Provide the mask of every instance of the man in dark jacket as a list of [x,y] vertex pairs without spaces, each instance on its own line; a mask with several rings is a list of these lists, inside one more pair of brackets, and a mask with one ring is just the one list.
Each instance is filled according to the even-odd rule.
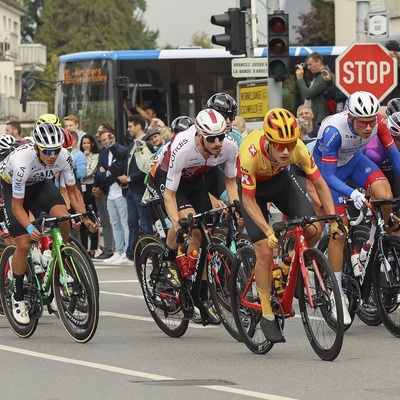
[[[119,182],[128,189],[126,199],[128,206],[129,241],[127,251],[127,258],[132,261],[135,247],[139,238],[139,226],[143,231],[143,235],[154,235],[150,214],[148,209],[142,207],[140,203],[146,188],[144,181],[146,174],[139,170],[136,162],[134,153],[139,149],[143,147],[142,144],[144,137],[145,119],[140,115],[133,115],[128,117],[128,127],[130,136],[134,139],[130,146],[122,151],[114,146],[108,147],[116,159],[125,159],[125,173],[118,177]],[[145,143],[152,153],[155,152],[150,142]]]

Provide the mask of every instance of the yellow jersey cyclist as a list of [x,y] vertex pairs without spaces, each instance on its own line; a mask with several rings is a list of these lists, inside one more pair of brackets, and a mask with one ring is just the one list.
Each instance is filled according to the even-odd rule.
[[[54,176],[58,173],[62,176],[66,185],[71,203],[77,212],[85,212],[85,206],[81,194],[76,185],[71,154],[62,146],[64,142],[64,135],[61,129],[55,125],[46,123],[36,126],[33,132],[34,144],[26,144],[19,147],[7,157],[1,177],[1,182],[3,189],[7,224],[16,246],[12,266],[15,291],[12,298],[13,314],[16,321],[21,324],[28,324],[30,319],[24,298],[23,287],[23,280],[26,270],[26,264],[31,240],[38,241],[42,238],[42,234],[31,224],[29,217],[29,210],[33,207],[39,208],[53,216],[60,216],[68,214],[67,208],[59,190],[53,182]],[[59,224],[63,239],[67,243],[69,236],[69,220]],[[85,216],[82,220],[91,232],[95,232],[99,227]]]
[[[276,343],[285,341],[274,315],[270,300],[271,274],[271,267],[273,259],[273,249],[279,244],[272,228],[268,223],[267,202],[273,202],[278,209],[289,218],[315,215],[313,207],[300,187],[291,177],[286,167],[295,163],[302,167],[308,178],[312,181],[327,214],[334,214],[335,210],[332,198],[328,187],[320,173],[304,143],[299,138],[299,127],[293,114],[282,108],[274,108],[267,112],[264,119],[263,130],[254,130],[244,139],[240,147],[238,159],[238,175],[240,179],[240,186],[239,193],[243,207],[243,216],[248,234],[253,243],[256,254],[255,274],[257,290],[259,294],[262,308],[262,318],[260,324],[263,333],[270,342]],[[309,246],[315,245],[319,239],[321,233],[319,227],[309,226],[305,231]],[[331,226],[331,233],[343,234],[338,228],[337,223],[333,222]]]

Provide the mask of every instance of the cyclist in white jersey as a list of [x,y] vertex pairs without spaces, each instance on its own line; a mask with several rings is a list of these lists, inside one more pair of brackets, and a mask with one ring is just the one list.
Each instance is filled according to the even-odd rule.
[[[68,214],[67,208],[58,188],[54,185],[53,178],[59,172],[66,185],[71,203],[77,212],[85,212],[85,207],[82,196],[76,186],[73,170],[73,162],[71,154],[62,147],[64,140],[64,135],[60,128],[52,124],[41,124],[36,127],[33,132],[34,145],[30,144],[21,146],[11,153],[5,161],[1,179],[5,200],[6,220],[10,233],[14,238],[16,248],[13,258],[14,293],[12,297],[13,315],[17,322],[21,324],[28,324],[30,320],[26,303],[23,299],[23,280],[26,270],[26,264],[31,240],[38,241],[42,238],[42,234],[31,224],[29,217],[29,210],[34,206],[48,213],[52,216],[60,216]],[[69,240],[69,220],[59,224],[64,242]],[[84,217],[83,222],[92,233],[98,229],[98,225],[90,221],[88,217]]]
[[[390,185],[380,168],[364,155],[361,149],[377,135],[384,147],[396,170],[400,173],[400,154],[388,129],[382,118],[378,113],[380,105],[376,97],[372,93],[359,91],[352,94],[349,99],[347,111],[328,117],[322,122],[317,138],[313,153],[314,159],[331,191],[336,211],[344,218],[344,222],[347,223],[345,212],[344,196],[351,198],[356,208],[360,209],[366,201],[364,194],[345,183],[348,179],[357,187],[362,188],[369,192],[373,199],[380,199],[391,198],[392,194]],[[338,240],[330,242],[328,253],[330,261],[338,281],[342,296],[344,309],[347,301],[343,293],[341,281],[342,276],[343,252],[344,240],[338,237]],[[345,324],[351,323],[350,316],[345,312]],[[375,230],[373,226],[369,241],[371,244]],[[386,209],[385,218],[387,219],[389,211]]]

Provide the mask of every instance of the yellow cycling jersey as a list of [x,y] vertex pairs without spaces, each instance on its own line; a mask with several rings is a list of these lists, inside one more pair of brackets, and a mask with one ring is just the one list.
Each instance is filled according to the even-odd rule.
[[238,175],[241,180],[242,190],[243,194],[254,197],[256,189],[257,181],[263,181],[271,179],[288,166],[292,164],[297,164],[303,169],[310,180],[317,180],[320,176],[320,172],[306,146],[299,138],[297,144],[287,161],[278,164],[271,162],[266,152],[266,146],[268,142],[262,130],[254,130],[248,134],[241,144],[237,161],[238,163]]

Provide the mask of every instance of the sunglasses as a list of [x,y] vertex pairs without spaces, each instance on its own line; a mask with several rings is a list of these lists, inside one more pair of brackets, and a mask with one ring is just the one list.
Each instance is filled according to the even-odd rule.
[[231,111],[232,112],[220,112],[220,114],[224,117],[225,121],[228,117],[229,118],[231,122],[232,121],[234,120],[236,115],[235,114],[235,113]]
[[362,128],[366,128],[369,125],[372,129],[378,122],[377,118],[373,119],[375,120],[367,121],[359,121],[359,120],[355,118],[355,121],[358,127]]
[[38,146],[39,149],[44,155],[49,156],[53,155],[58,155],[61,151],[62,147],[54,148],[55,149],[50,149],[42,148]]
[[204,137],[207,142],[213,143],[218,139],[220,142],[224,140],[226,136],[225,133],[221,133],[223,134],[208,136],[204,136]]
[[293,142],[287,143],[282,143],[270,142],[270,143],[274,149],[280,152],[282,152],[287,148],[289,152],[292,151],[293,151],[297,144],[297,141]]

